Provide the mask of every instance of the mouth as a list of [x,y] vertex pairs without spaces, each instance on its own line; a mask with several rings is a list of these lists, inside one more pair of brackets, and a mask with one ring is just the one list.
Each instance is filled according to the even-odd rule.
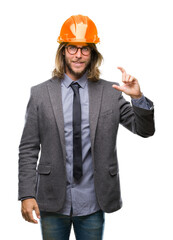
[[79,67],[83,65],[85,63],[83,62],[75,61],[71,62],[76,66],[80,66]]
[[71,61],[74,63],[83,63],[85,62],[79,61]]

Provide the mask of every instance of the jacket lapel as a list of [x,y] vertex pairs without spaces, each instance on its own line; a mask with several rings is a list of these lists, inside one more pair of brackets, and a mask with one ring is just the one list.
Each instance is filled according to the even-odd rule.
[[64,128],[64,124],[63,109],[62,105],[61,88],[61,82],[58,78],[54,77],[47,84],[49,93],[52,106],[59,132],[61,145],[62,147],[64,159],[65,162],[66,156],[65,143]]
[[[66,156],[65,143],[64,128],[64,124],[63,109],[62,105],[61,88],[61,81],[57,78],[53,78],[52,80],[47,83],[49,84],[47,84],[51,102],[53,109],[55,117],[59,132],[60,136],[61,145],[63,150],[64,160],[65,162]],[[99,82],[95,82],[88,80],[89,101],[89,116],[90,132],[91,140],[92,152],[94,149],[94,144],[96,129],[101,103],[102,97],[103,87]]]
[[94,150],[94,144],[96,129],[97,124],[98,120],[98,118],[100,110],[101,103],[102,97],[103,87],[98,80],[98,82],[95,82],[88,80],[89,99],[89,116],[90,132],[91,140],[92,150]]

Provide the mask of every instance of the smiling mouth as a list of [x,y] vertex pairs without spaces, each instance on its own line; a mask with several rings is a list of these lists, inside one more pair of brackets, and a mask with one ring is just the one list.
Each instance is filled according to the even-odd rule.
[[71,62],[76,66],[80,66],[84,64],[84,62]]
[[72,62],[76,64],[81,64],[85,62]]

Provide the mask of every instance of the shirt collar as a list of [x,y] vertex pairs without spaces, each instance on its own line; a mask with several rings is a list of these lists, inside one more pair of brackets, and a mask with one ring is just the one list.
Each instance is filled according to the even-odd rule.
[[[87,83],[87,73],[85,73],[82,77],[75,81],[76,82],[80,85],[81,88],[85,88],[85,87]],[[63,83],[66,88],[70,87],[70,85],[73,81],[74,82],[69,76],[66,75],[68,74],[64,74],[64,79],[62,79],[62,85]]]

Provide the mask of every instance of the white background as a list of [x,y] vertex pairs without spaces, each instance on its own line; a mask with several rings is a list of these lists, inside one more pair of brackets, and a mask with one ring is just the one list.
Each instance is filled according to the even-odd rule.
[[[167,0],[162,1],[158,0],[122,0],[90,1],[68,0],[64,1],[52,0],[47,1],[43,0],[5,0],[0,3],[0,93],[0,105],[1,115],[0,119],[1,149],[1,163],[0,186],[1,196],[0,200],[1,214],[1,236],[8,240],[13,239],[24,240],[41,239],[40,226],[25,222],[20,213],[20,204],[17,200],[18,166],[18,147],[24,124],[24,116],[30,92],[30,87],[49,79],[54,66],[55,55],[58,45],[56,41],[64,21],[72,15],[79,14],[87,15],[96,23],[101,43],[97,47],[104,57],[104,62],[101,68],[102,78],[121,83],[121,73],[116,66],[123,66],[128,73],[133,75],[139,80],[143,93],[154,102],[155,108],[156,132],[152,138],[144,139],[134,135],[120,126],[118,140],[118,149],[123,205],[121,210],[111,214],[106,214],[106,220],[104,236],[104,240],[123,240],[127,239],[138,240],[154,240],[173,239],[172,225],[173,215],[173,177],[172,136],[173,132],[172,123],[172,69],[173,48],[172,25],[173,19],[171,1]],[[72,230],[71,240],[75,238]]]

